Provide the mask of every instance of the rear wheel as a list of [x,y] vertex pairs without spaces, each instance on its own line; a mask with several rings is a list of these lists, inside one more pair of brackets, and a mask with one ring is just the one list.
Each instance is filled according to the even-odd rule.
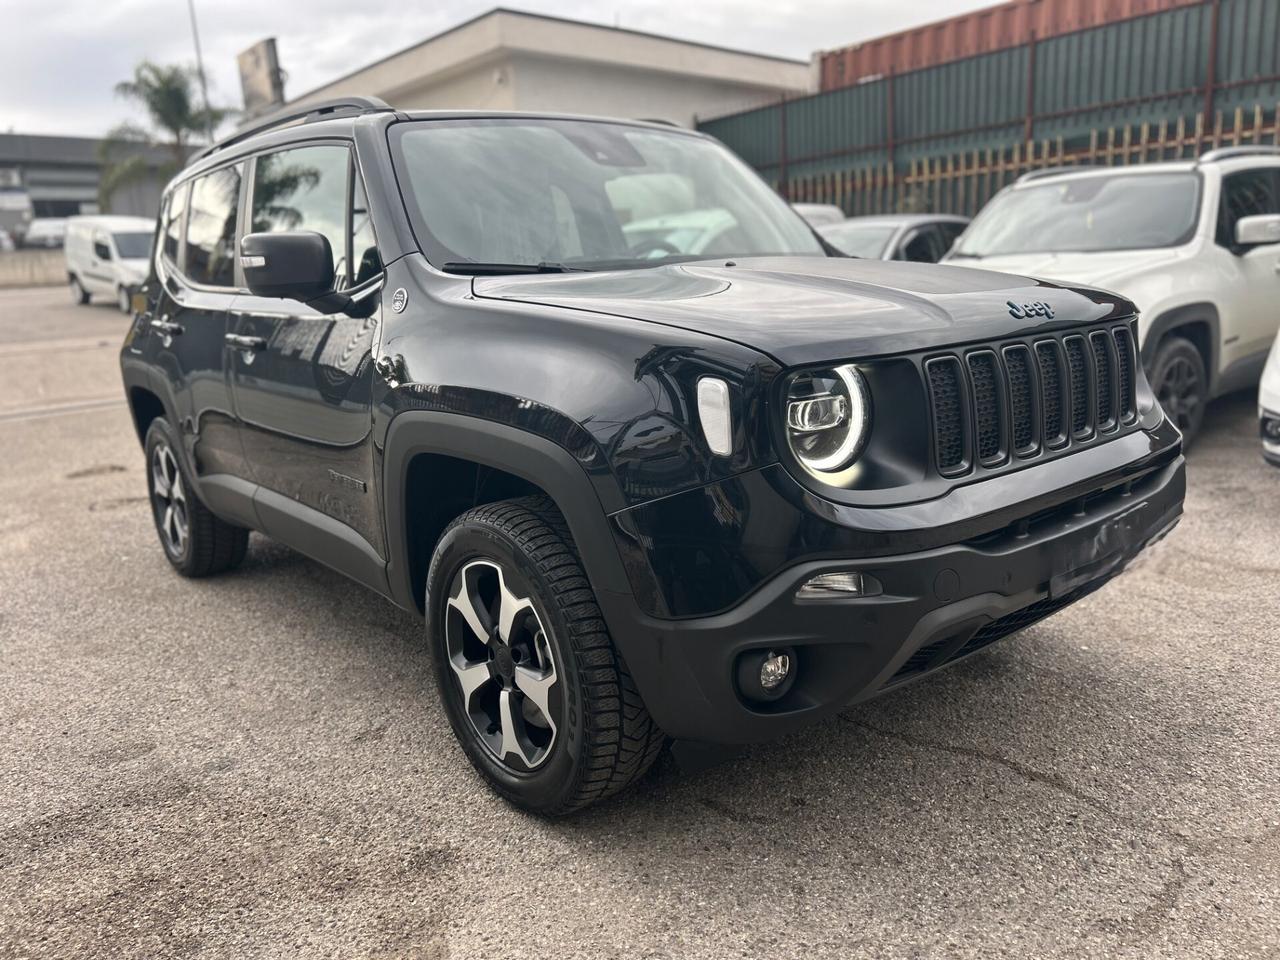
[[157,417],[148,428],[146,447],[149,493],[156,530],[169,562],[181,575],[194,578],[212,575],[238,566],[246,556],[249,531],[223,521],[210,512],[197,495],[182,465],[176,436],[166,420]]
[[657,758],[665,739],[649,716],[621,656],[611,640],[562,516],[546,497],[529,497],[481,506],[462,515],[446,530],[434,553],[427,581],[428,627],[439,689],[452,727],[470,761],[498,792],[520,807],[546,815],[564,814],[615,794],[640,778]]
[[1189,445],[1200,430],[1209,398],[1208,381],[1204,360],[1194,344],[1182,337],[1172,335],[1160,344],[1151,367],[1151,385],[1165,413],[1177,426],[1183,435],[1185,445]]
[[90,295],[76,276],[72,275],[69,280],[69,288],[73,302],[78,305],[84,305],[89,303]]

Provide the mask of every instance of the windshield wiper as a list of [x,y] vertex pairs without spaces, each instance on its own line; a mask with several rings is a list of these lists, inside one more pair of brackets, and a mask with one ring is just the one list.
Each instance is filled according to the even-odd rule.
[[950,259],[981,259],[983,255],[961,252],[950,252],[948,255]]
[[535,264],[501,263],[490,262],[461,261],[444,263],[441,268],[447,272],[471,275],[540,274],[547,273],[589,272],[585,268],[573,267],[560,263],[546,261]]

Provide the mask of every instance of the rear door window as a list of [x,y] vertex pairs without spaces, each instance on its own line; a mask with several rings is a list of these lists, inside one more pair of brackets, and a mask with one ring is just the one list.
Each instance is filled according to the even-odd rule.
[[208,174],[195,180],[192,186],[186,236],[186,253],[185,274],[192,282],[219,287],[234,287],[235,281],[236,214],[239,204],[242,164],[237,164]]

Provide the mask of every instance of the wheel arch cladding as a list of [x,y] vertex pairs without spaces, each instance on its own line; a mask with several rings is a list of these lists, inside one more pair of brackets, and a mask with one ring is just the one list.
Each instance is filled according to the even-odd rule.
[[128,398],[131,414],[140,443],[145,445],[147,432],[151,424],[155,419],[165,416],[166,412],[164,405],[159,396],[146,387],[131,386],[128,393]]
[[1219,359],[1221,343],[1221,330],[1219,314],[1215,304],[1204,302],[1185,305],[1168,310],[1155,317],[1147,331],[1141,350],[1144,367],[1149,374],[1161,342],[1171,335],[1180,336],[1192,343],[1203,358],[1210,384],[1210,390],[1215,389],[1219,379]]
[[[608,524],[600,486],[609,500],[612,477],[597,477],[594,483],[581,459],[550,439],[515,427],[463,414],[410,409],[392,419],[386,437],[383,478],[388,546],[388,577],[394,600],[407,609],[422,611],[426,567],[438,536],[455,516],[478,504],[536,492],[546,495],[565,518],[596,593],[631,593]],[[601,463],[591,456],[590,463],[597,473]],[[425,529],[410,531],[413,523],[425,523]]]

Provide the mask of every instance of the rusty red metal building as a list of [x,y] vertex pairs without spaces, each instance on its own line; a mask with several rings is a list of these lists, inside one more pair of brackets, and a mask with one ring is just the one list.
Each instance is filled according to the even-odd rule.
[[903,73],[1150,14],[1198,4],[1203,0],[1009,0],[971,13],[819,54],[819,84],[822,91],[835,90],[893,73]]

